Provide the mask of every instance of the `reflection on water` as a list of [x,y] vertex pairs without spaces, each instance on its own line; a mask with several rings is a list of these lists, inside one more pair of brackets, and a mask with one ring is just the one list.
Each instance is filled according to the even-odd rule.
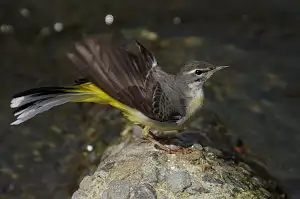
[[[284,182],[290,192],[297,198],[298,183],[294,183],[300,176],[299,146],[299,105],[299,65],[299,26],[299,5],[295,2],[273,2],[269,1],[245,3],[233,0],[222,3],[214,1],[152,1],[151,4],[140,1],[113,2],[109,1],[90,1],[86,3],[79,1],[29,1],[10,2],[0,3],[0,23],[8,25],[0,28],[7,30],[0,34],[0,41],[2,85],[0,123],[1,127],[0,138],[1,147],[0,154],[0,198],[66,198],[76,187],[81,176],[96,166],[102,151],[116,138],[125,120],[119,120],[119,114],[106,107],[101,106],[69,104],[39,116],[23,125],[11,129],[8,125],[12,120],[9,100],[13,93],[36,86],[57,85],[69,84],[79,76],[64,55],[73,40],[77,40],[84,34],[99,33],[108,38],[114,32],[113,39],[138,37],[142,39],[143,43],[154,51],[161,65],[168,71],[175,71],[186,59],[198,59],[233,67],[216,75],[208,83],[205,90],[206,96],[205,106],[218,114],[221,119],[236,135],[244,140],[258,153],[264,158],[272,173]],[[107,13],[114,14],[114,23],[108,27],[104,22],[104,18]],[[89,152],[86,145],[92,145],[94,150]]]

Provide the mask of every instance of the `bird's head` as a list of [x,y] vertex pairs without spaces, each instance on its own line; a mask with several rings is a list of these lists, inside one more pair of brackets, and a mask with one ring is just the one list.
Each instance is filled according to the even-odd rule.
[[203,85],[205,81],[209,79],[214,73],[222,69],[229,67],[230,66],[217,66],[204,61],[190,61],[186,63],[177,76],[179,78],[190,85],[191,84],[196,86],[198,85],[199,86]]
[[202,91],[203,84],[216,72],[222,69],[229,67],[230,66],[217,66],[213,64],[207,63],[209,62],[199,61],[188,61],[177,75],[177,80],[182,83],[180,83],[182,88],[186,90],[184,91],[188,96],[193,97],[200,95],[201,95]]

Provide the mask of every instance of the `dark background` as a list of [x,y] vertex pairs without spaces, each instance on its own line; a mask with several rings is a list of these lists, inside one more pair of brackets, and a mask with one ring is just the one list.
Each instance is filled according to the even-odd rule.
[[[0,198],[69,198],[83,175],[95,168],[105,147],[115,139],[125,121],[119,119],[118,112],[99,106],[76,104],[69,104],[43,114],[19,126],[13,127],[8,126],[13,119],[12,112],[9,107],[11,96],[15,93],[32,87],[70,84],[80,76],[65,56],[72,42],[78,40],[84,35],[99,34],[106,38],[113,34],[115,39],[122,38],[138,38],[155,53],[161,66],[170,71],[175,71],[186,59],[199,59],[232,67],[215,75],[207,84],[205,106],[215,112],[232,132],[243,140],[264,160],[272,175],[278,178],[293,198],[300,198],[300,146],[300,127],[298,123],[300,118],[300,65],[300,1],[258,0],[252,1],[230,0],[226,1],[208,0],[143,1],[91,0],[86,1],[78,0],[0,0],[0,23],[2,31],[0,37],[1,94],[0,103]],[[110,27],[104,23],[105,14],[112,14],[116,19]],[[57,32],[52,28],[56,22],[60,22],[65,26],[61,32]],[[173,23],[174,17],[179,17],[182,22],[177,25]],[[92,145],[95,149],[90,153],[86,149],[87,145]],[[10,25],[14,30],[5,31],[5,25]],[[28,16],[24,16],[24,7],[29,11]]]

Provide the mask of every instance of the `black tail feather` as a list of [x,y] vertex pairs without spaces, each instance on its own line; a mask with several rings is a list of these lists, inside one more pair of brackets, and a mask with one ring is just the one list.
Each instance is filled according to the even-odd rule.
[[10,125],[16,125],[21,123],[33,117],[38,114],[48,110],[54,107],[71,101],[86,94],[87,93],[81,92],[75,92],[76,87],[43,87],[39,88],[32,89],[16,94],[12,100],[10,106],[15,109],[14,114],[18,119]]
[[[36,88],[30,89],[16,94],[12,97],[15,98],[30,95],[34,95],[38,96],[52,94],[59,94],[66,93],[66,87],[39,87],[41,88]],[[67,89],[72,89],[71,87]]]

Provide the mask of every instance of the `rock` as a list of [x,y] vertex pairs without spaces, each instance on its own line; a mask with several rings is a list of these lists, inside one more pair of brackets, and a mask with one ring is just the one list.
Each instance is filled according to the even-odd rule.
[[109,185],[109,187],[107,193],[108,198],[115,199],[127,199],[129,198],[130,190],[130,183],[128,181],[122,180],[115,180],[117,181],[112,181]]
[[133,195],[130,199],[156,199],[157,197],[155,189],[149,184],[145,183],[147,184],[143,184],[137,187],[136,188]]
[[203,150],[203,148],[201,144],[197,143],[193,145],[193,147],[201,151]]
[[170,190],[175,193],[180,192],[181,192],[192,184],[191,183],[190,177],[188,172],[184,171],[171,171],[167,177],[166,182]]
[[[128,138],[119,144],[109,147],[103,156],[100,164],[94,174],[86,177],[82,181],[78,189],[73,195],[72,199],[139,199],[148,198],[146,199],[193,198],[202,199],[225,198],[281,198],[282,193],[278,193],[276,189],[272,189],[265,180],[250,170],[248,165],[242,162],[235,162],[223,157],[219,150],[212,149],[208,150],[204,147],[193,147],[193,144],[173,154],[169,154],[154,147],[152,143],[141,143],[140,138]],[[184,133],[179,136],[184,136]]]

